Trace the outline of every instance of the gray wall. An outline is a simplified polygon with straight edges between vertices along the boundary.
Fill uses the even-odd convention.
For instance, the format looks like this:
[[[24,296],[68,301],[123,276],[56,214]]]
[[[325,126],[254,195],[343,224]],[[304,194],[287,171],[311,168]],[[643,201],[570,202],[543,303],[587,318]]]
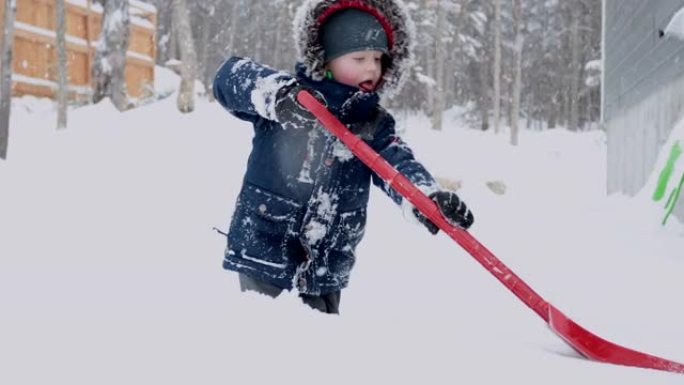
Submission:
[[[658,30],[664,29],[674,12],[684,6],[684,0],[605,0],[604,50],[604,93],[603,120],[609,120],[622,110],[633,106],[664,85],[684,73],[684,43],[675,39],[662,38],[658,37]]]
[[[675,12],[684,6],[684,0],[604,0],[604,23],[603,48],[604,68],[602,113],[608,140],[608,162],[607,189],[610,194],[618,192],[633,195],[639,193],[653,172],[657,157],[675,124],[684,116],[684,41],[671,38],[660,38],[658,32],[665,27]],[[679,204],[676,215],[684,219],[684,198]]]

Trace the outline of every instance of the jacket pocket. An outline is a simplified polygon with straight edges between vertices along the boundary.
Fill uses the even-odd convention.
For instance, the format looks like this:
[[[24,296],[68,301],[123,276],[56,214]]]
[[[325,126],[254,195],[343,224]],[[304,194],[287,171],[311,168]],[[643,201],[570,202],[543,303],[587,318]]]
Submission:
[[[366,217],[366,207],[362,208],[340,214],[338,230],[329,259],[331,273],[340,276],[348,276],[356,261],[355,250],[365,233]]]
[[[296,240],[293,230],[298,221],[298,216],[301,206],[295,202],[246,183],[238,199],[230,229],[228,239],[231,251],[235,256],[262,266],[279,269],[286,269],[292,262],[289,257],[293,244]]]

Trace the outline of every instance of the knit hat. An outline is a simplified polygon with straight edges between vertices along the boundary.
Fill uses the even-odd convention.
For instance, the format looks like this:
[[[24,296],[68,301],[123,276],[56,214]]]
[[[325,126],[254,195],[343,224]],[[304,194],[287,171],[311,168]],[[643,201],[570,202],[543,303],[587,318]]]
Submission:
[[[321,27],[321,42],[324,52],[324,63],[348,53],[357,51],[372,50],[380,51],[386,54],[388,53],[388,39],[385,30],[382,25],[374,15],[359,9],[353,8],[347,8],[336,12],[329,17]]]

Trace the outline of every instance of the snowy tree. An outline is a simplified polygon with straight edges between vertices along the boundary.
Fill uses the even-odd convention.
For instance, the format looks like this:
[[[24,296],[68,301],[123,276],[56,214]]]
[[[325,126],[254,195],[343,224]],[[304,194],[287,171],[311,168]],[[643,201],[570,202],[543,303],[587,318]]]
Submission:
[[[173,38],[173,32],[171,19],[172,11],[172,7],[165,6],[161,1],[154,0],[149,2],[157,8],[157,18],[156,41],[156,63],[163,66],[170,59],[174,58],[172,54]]]
[[[177,106],[179,110],[184,113],[192,112],[194,109],[194,83],[197,77],[197,59],[190,21],[190,17],[185,0],[173,0],[173,15],[174,23],[177,28],[176,32],[179,43],[182,63],[181,68],[181,84],[177,99]]]
[[[501,94],[501,86],[500,88],[501,80],[501,0],[494,0],[495,5],[494,26],[495,29],[494,34],[495,37],[494,50],[493,76],[494,88],[493,94],[494,124],[495,133],[498,133],[500,128],[500,116]]]
[[[242,0],[234,0],[232,9],[230,13],[229,38],[226,48],[232,51],[236,50],[237,39],[239,28],[240,16],[241,12],[244,8]]]
[[[571,54],[571,75],[569,79],[570,84],[569,117],[568,128],[571,130],[577,130],[579,122],[579,88],[581,80],[581,73],[582,65],[580,57],[580,30],[580,16],[578,7],[573,7],[569,11],[571,22],[570,42]]]
[[[469,17],[471,26],[472,53],[467,64],[470,69],[470,81],[464,83],[470,85],[469,99],[473,100],[480,123],[479,128],[486,131],[489,127],[489,109],[492,104],[493,100],[490,89],[490,82],[493,78],[493,66],[489,65],[492,55],[492,50],[493,40],[488,32],[490,31],[492,19],[490,15],[491,6],[488,1],[473,3],[474,6],[470,12]]]
[[[415,111],[420,110],[430,114],[432,110],[435,81],[433,77],[434,51],[435,42],[434,38],[435,18],[434,7],[430,7],[428,0],[411,1],[407,4],[416,25],[416,39],[418,44],[415,45],[414,55],[416,62],[411,70],[412,72],[401,94],[391,101],[394,106],[400,106],[406,109]]]
[[[204,20],[204,22],[192,22],[193,27],[200,26],[193,33],[194,36],[198,36],[198,41],[196,45],[199,49],[197,61],[197,74],[207,91],[208,98],[213,102],[213,93],[210,91],[212,86],[214,69],[208,70],[211,34],[215,33],[215,5],[209,1],[199,3],[196,7],[193,7],[194,12],[197,16],[193,17],[193,20]]]
[[[444,66],[445,66],[446,50],[444,31],[445,29],[445,15],[446,11],[442,0],[437,0],[436,5],[437,21],[435,29],[436,54],[435,59],[436,64],[435,73],[435,102],[432,110],[432,128],[435,130],[442,130],[442,115],[446,105]]]
[[[11,102],[11,85],[14,20],[16,11],[16,4],[15,0],[5,0],[2,10],[4,13],[3,28],[0,32],[2,33],[2,39],[0,39],[0,134],[0,159],[7,159],[8,144],[9,136],[9,122]]]
[[[512,0],[514,28],[515,33],[513,49],[514,55],[514,79],[512,101],[511,114],[510,118],[511,124],[511,145],[518,145],[518,126],[520,102],[522,83],[522,62],[523,36],[522,32],[523,24],[522,0]]]
[[[65,4],[65,0],[57,0],[55,9],[56,15],[56,45],[58,61],[58,80],[57,97],[58,111],[57,128],[60,129],[66,128],[67,124],[68,83],[66,40],[66,25]]]
[[[437,121],[441,111],[456,105],[467,106],[467,120],[483,130],[496,125],[505,116],[512,127],[517,125],[517,117],[525,117],[529,127],[542,128],[560,125],[581,128],[599,118],[600,87],[586,85],[586,64],[600,58],[601,0],[521,0],[522,35],[517,33],[514,0],[404,0],[416,26],[415,64],[402,93],[385,102],[389,107],[423,112]],[[246,56],[276,68],[291,71],[296,59],[291,27],[293,14],[302,0],[205,0],[201,2],[187,2],[191,34],[179,32],[181,25],[174,21],[175,7],[169,7],[169,0],[145,0],[158,7],[158,64],[163,65],[170,59],[182,60],[181,45],[186,36],[191,36],[196,58],[196,78],[209,86],[220,63],[229,56]]]
[[[95,54],[92,66],[93,90],[93,100],[96,104],[108,96],[119,111],[129,109],[125,78],[126,57],[129,41],[129,31],[130,25],[129,4],[128,0],[95,0],[104,5],[104,13],[102,19],[101,33],[97,43]]]

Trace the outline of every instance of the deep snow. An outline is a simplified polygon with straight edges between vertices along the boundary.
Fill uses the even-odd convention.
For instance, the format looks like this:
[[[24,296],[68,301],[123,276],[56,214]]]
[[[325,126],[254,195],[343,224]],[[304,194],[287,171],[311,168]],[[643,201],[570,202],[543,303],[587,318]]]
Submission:
[[[258,384],[262,383],[335,384],[367,383],[408,384],[683,384],[683,375],[594,363],[581,358],[550,331],[542,321],[446,236],[430,236],[426,230],[403,219],[401,211],[376,188],[371,196],[367,234],[358,251],[358,260],[349,288],[342,293],[341,317],[329,316],[307,309],[291,292],[275,300],[255,294],[240,294],[235,274],[221,270],[224,241],[211,227],[227,228],[250,148],[251,128],[214,104],[200,101],[194,114],[181,115],[172,98],[120,114],[108,103],[70,110],[68,129],[56,132],[56,116],[50,101],[27,98],[13,100],[9,160],[0,164],[0,384]],[[454,110],[447,118],[444,132],[431,131],[427,117],[396,114],[407,141],[434,175],[462,183],[459,193],[476,215],[472,233],[547,300],[583,326],[616,343],[684,362],[684,313],[680,296],[684,291],[684,227],[673,218],[662,228],[663,208],[649,201],[650,191],[635,198],[605,195],[605,136],[600,132],[575,134],[562,130],[539,132],[522,130],[519,148],[508,146],[506,136],[466,129]],[[485,183],[503,181],[507,193],[495,195]]]

